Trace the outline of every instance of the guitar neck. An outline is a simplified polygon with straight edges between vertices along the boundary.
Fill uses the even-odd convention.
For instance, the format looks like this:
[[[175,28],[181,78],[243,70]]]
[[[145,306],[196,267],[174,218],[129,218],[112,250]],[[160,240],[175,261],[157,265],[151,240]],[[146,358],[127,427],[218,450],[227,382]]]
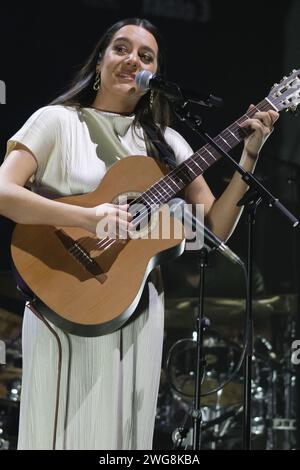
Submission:
[[[207,144],[202,147],[186,160],[160,180],[153,185],[137,199],[148,207],[154,204],[159,206],[169,201],[197,177],[202,174],[222,156],[211,144]],[[241,117],[214,138],[214,142],[222,149],[227,152],[235,147],[242,142],[245,137],[252,132],[240,127],[243,122],[252,117],[258,111],[277,110],[266,97],[264,100],[249,110]]]

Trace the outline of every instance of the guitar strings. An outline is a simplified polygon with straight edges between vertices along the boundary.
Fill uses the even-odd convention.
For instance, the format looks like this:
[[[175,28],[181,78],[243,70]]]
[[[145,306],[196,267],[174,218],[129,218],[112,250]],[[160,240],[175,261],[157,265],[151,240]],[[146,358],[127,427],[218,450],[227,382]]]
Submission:
[[[270,109],[270,103],[264,99],[262,102],[252,108],[231,125],[214,138],[216,141],[222,139],[221,134],[226,132],[230,127],[234,131],[240,130],[244,131],[246,135],[250,134],[239,125],[251,117],[258,111],[262,111],[266,109]],[[172,177],[179,175],[182,170],[181,164],[179,166],[163,177],[151,186],[145,191],[151,193],[152,187],[158,187],[166,192],[167,196],[170,197],[174,194],[174,190],[169,187],[171,191],[170,191],[164,187],[160,186],[162,181],[170,180],[176,184],[175,181],[172,181]],[[98,241],[88,249],[100,249],[105,250],[109,248],[119,240],[117,239],[107,236]],[[186,166],[188,161],[191,158],[191,162],[196,164],[203,172],[206,168],[203,169],[196,161],[197,158],[207,166],[207,162],[204,157],[200,152],[208,152],[207,144],[206,144],[185,161],[183,162]],[[131,223],[136,227],[147,219],[148,220],[149,216],[149,208],[146,207],[144,211],[141,211],[137,217],[133,219]],[[150,208],[150,211],[156,212],[161,206],[162,204],[158,197],[158,204],[152,201]],[[129,204],[129,208],[136,204],[143,203],[143,196],[141,194]],[[217,158],[209,152],[215,161],[219,158]],[[229,130],[230,133],[240,142],[234,134]],[[157,205],[158,207],[153,211],[153,206]],[[156,195],[152,193],[151,197],[157,197]],[[178,187],[178,191],[183,188]],[[227,144],[230,148],[234,148]],[[261,105],[261,108],[257,107]]]

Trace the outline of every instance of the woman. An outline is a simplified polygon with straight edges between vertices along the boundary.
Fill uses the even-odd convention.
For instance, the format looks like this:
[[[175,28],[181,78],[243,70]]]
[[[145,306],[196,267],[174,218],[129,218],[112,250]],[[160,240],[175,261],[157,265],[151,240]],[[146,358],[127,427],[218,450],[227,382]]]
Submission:
[[[107,214],[126,232],[131,218],[126,205],[104,204],[90,209],[57,202],[51,197],[90,192],[98,186],[107,168],[118,159],[128,155],[145,154],[157,151],[149,138],[145,137],[146,127],[156,125],[157,139],[178,164],[193,153],[184,139],[176,132],[167,126],[169,117],[167,102],[161,94],[140,91],[135,84],[135,75],[143,69],[164,74],[164,55],[160,37],[155,27],[146,20],[131,19],[118,22],[105,33],[69,90],[52,104],[37,111],[9,141],[7,156],[0,170],[0,213],[20,224],[40,224],[81,227],[95,234],[98,222]],[[75,337],[54,328],[61,341],[63,352],[57,433],[53,433],[57,375],[57,349],[54,337],[44,323],[26,307],[23,328],[23,383],[20,414],[18,449],[150,449],[152,444],[156,403],[159,384],[163,335],[163,298],[159,277],[148,282],[148,306],[129,323],[116,332],[95,338]],[[235,205],[247,188],[238,175],[234,175],[225,192],[216,200],[202,176],[198,177],[186,188],[185,197],[188,202],[204,204],[206,221],[220,238],[227,239],[236,225],[241,211]],[[242,126],[253,131],[246,141],[240,162],[247,171],[253,170],[261,147],[271,131],[277,116],[275,112],[257,112],[253,119],[246,120]],[[32,192],[23,187],[30,181]]]

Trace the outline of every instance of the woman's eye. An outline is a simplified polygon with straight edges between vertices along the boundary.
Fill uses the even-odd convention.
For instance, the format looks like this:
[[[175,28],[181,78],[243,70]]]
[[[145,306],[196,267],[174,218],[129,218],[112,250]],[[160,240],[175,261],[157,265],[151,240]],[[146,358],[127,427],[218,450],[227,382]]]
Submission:
[[[126,47],[124,46],[115,46],[115,50],[119,53],[125,53],[126,51]]]
[[[144,62],[149,63],[153,61],[153,59],[151,55],[146,54],[142,54],[142,56],[141,57]]]

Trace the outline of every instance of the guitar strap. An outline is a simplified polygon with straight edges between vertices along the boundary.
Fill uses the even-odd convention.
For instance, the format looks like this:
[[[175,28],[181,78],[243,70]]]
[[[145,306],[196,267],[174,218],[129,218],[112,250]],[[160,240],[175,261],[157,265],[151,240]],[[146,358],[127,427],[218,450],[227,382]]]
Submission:
[[[158,135],[158,129],[155,125],[145,124],[143,123],[142,125],[144,132],[147,151],[150,155],[154,153],[156,157],[160,160],[164,162],[170,169],[174,169],[177,165],[175,155],[171,148],[169,146],[165,145],[159,140]]]

